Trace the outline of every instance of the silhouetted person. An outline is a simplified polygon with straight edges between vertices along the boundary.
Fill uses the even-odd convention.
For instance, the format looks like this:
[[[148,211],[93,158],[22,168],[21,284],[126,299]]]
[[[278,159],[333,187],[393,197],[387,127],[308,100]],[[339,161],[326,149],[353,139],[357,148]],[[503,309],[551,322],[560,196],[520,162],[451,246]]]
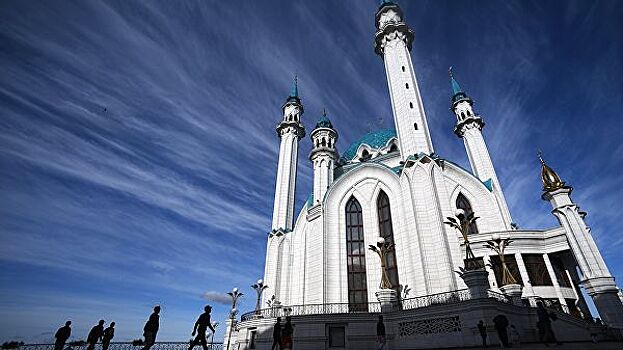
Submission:
[[[100,320],[98,324],[92,328],[87,337],[87,341],[88,345],[87,350],[94,350],[96,342],[97,343],[102,338],[104,329],[104,325],[105,321],[104,320]]]
[[[556,338],[551,326],[551,320],[557,319],[556,315],[545,308],[542,302],[537,302],[537,314],[538,320],[537,325],[539,332],[540,340],[545,344],[543,345],[549,346],[550,341],[555,343],[559,345],[561,344]]]
[[[193,329],[192,336],[198,335],[190,343],[188,350],[191,350],[195,346],[201,344],[203,350],[208,350],[207,344],[206,333],[208,328],[210,328],[211,332],[216,333],[211,323],[210,313],[212,309],[211,306],[208,305],[204,307],[204,313],[200,315],[195,324]]]
[[[501,314],[496,315],[493,319],[494,326],[496,330],[500,341],[502,345],[502,347],[507,348],[509,347],[508,338],[507,328],[509,324],[507,317]]]
[[[514,347],[520,347],[520,336],[518,331],[515,326],[516,325],[510,325],[510,331],[511,345]]]
[[[291,319],[289,315],[286,318],[286,322],[283,328],[282,333],[282,344],[284,348],[288,349],[292,349],[293,347],[293,341],[292,337],[293,333],[293,327],[291,323]]]
[[[107,328],[103,331],[102,344],[102,349],[104,350],[108,350],[111,341],[114,337],[114,330],[115,322],[111,322]]]
[[[478,324],[477,323],[478,330],[482,339],[482,341],[483,347],[487,348],[487,332],[486,327],[484,324],[483,320],[480,320]]]
[[[161,309],[160,306],[155,306],[152,313],[149,318],[144,327],[144,331],[145,345],[141,350],[148,350],[154,345],[156,338],[157,333],[159,329],[159,314]]]
[[[379,316],[377,324],[377,331],[376,329],[377,336],[377,340],[379,344],[378,350],[379,348],[379,350],[383,349],[386,343],[386,335],[385,326],[383,321],[383,317],[384,316],[380,315]]]
[[[71,334],[71,321],[66,321],[65,326],[59,328],[56,333],[55,336],[56,339],[55,342],[54,350],[63,350],[66,342],[69,338]]]
[[[274,326],[273,333],[273,343],[271,349],[271,350],[275,350],[275,349],[278,344],[278,349],[281,350],[283,349],[282,339],[282,333],[281,318],[277,316],[276,323]]]

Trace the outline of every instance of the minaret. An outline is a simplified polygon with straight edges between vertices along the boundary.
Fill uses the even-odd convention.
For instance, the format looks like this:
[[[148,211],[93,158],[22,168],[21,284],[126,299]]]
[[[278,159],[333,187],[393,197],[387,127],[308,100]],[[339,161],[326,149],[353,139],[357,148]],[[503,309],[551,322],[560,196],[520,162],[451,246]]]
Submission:
[[[454,131],[457,136],[463,139],[473,174],[483,182],[495,196],[507,230],[512,228],[512,221],[506,201],[485,142],[482,133],[485,124],[480,115],[473,112],[473,101],[461,88],[458,83],[454,78],[450,67],[449,72],[453,92],[451,109],[456,115],[457,121]]]
[[[389,1],[383,1],[376,14],[375,23],[377,30],[375,36],[375,52],[383,58],[384,62],[395,124],[399,142],[402,161],[406,160],[408,156],[420,153],[430,154],[434,152],[425,113],[410,54],[412,43],[414,39],[414,33],[403,20],[403,13],[399,6]]]
[[[335,162],[338,158],[338,154],[336,150],[336,144],[338,135],[331,122],[326,116],[326,111],[323,110],[323,114],[317,123],[314,129],[311,133],[311,138],[313,147],[309,157],[313,164],[314,175],[313,192],[313,205],[321,204],[328,188],[333,181],[333,175],[335,166]]]
[[[601,317],[610,327],[623,328],[623,305],[618,295],[618,288],[601,255],[584,220],[585,214],[579,211],[579,207],[569,198],[573,188],[566,185],[554,170],[547,165],[539,154],[541,162],[541,177],[543,185],[543,193],[542,198],[550,202],[553,208],[552,212],[565,230],[569,245],[583,276],[581,284],[592,298]]]
[[[305,136],[305,131],[300,119],[304,111],[298,93],[297,78],[295,77],[290,94],[282,107],[283,115],[283,120],[277,125],[276,130],[278,135],[281,139],[276,184],[273,216],[272,223],[272,231],[281,231],[286,232],[291,230],[293,226],[295,190],[298,150],[298,141]]]

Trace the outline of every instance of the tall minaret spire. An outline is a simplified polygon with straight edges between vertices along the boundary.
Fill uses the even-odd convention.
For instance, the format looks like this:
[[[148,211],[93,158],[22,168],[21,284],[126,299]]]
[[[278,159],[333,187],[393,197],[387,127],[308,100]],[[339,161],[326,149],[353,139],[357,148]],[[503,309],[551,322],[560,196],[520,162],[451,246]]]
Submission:
[[[291,230],[293,226],[294,210],[294,203],[299,139],[304,138],[305,132],[304,127],[300,120],[304,110],[299,97],[298,88],[298,79],[295,75],[290,93],[286,101],[282,107],[283,118],[276,128],[277,133],[281,140],[280,145],[279,160],[277,174],[273,215],[272,224],[272,231],[281,231],[286,232]]]
[[[421,153],[430,154],[434,152],[423,105],[419,90],[413,65],[410,54],[412,43],[414,39],[414,33],[403,20],[403,13],[400,7],[390,1],[382,1],[381,5],[376,14],[375,52],[383,58],[385,66],[388,85],[396,129],[400,145],[400,150],[403,161],[410,155]]]
[[[541,178],[543,185],[542,199],[549,201],[553,208],[552,212],[556,217],[565,231],[569,245],[583,277],[580,283],[592,299],[602,319],[610,326],[616,328],[623,328],[623,305],[618,295],[619,290],[613,276],[611,275],[584,219],[586,213],[581,212],[570,196],[572,188],[566,185],[555,171],[546,164],[539,151],[539,158],[541,162]]]
[[[478,178],[485,184],[494,195],[507,229],[512,229],[512,221],[509,210],[484,139],[482,133],[485,124],[482,118],[473,111],[473,100],[463,91],[458,83],[455,79],[452,70],[450,66],[449,73],[452,90],[452,102],[451,109],[456,116],[457,122],[454,131],[457,136],[463,139],[473,173]]]

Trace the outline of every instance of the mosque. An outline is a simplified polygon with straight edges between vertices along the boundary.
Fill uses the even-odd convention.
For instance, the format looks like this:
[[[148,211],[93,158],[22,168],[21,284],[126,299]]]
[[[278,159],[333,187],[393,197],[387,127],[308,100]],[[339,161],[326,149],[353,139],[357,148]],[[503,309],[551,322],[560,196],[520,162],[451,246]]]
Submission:
[[[385,68],[395,128],[369,132],[340,153],[335,149],[339,134],[325,113],[309,134],[313,147],[309,155],[313,171],[313,191],[300,211],[295,215],[294,203],[299,142],[308,142],[303,124],[304,108],[296,83],[282,107],[283,117],[276,129],[280,142],[272,224],[267,240],[267,252],[261,305],[271,304],[270,309],[259,309],[230,322],[237,348],[264,348],[262,339],[269,338],[274,317],[292,315],[300,325],[294,335],[303,342],[298,348],[374,348],[363,343],[374,329],[377,312],[386,313],[391,348],[411,348],[415,341],[420,347],[462,346],[474,343],[469,336],[482,312],[500,312],[500,307],[517,316],[515,320],[527,337],[534,334],[533,308],[538,300],[561,313],[568,334],[575,334],[575,320],[591,315],[581,290],[591,297],[602,319],[611,327],[623,328],[623,305],[618,295],[619,290],[584,220],[586,214],[571,198],[572,189],[541,158],[542,198],[550,203],[560,226],[549,229],[519,229],[514,223],[482,133],[486,120],[476,112],[473,100],[450,74],[450,106],[456,117],[454,132],[464,143],[471,169],[466,169],[435,153],[410,52],[415,37],[400,7],[389,1],[383,1],[376,13],[375,51],[381,58]],[[462,232],[444,223],[459,213],[479,217],[465,228],[474,259],[484,266],[487,297],[475,310],[461,292],[472,288],[458,271],[464,268],[467,245]],[[486,241],[512,239],[501,255],[486,247]],[[518,286],[517,303],[510,305],[498,302],[511,294],[505,287],[509,282]],[[386,243],[386,253],[382,259],[367,247]],[[445,344],[426,338],[432,334],[442,334]],[[379,302],[396,304],[390,311],[378,308]],[[433,300],[449,301],[435,306]],[[459,298],[462,303],[447,304]]]

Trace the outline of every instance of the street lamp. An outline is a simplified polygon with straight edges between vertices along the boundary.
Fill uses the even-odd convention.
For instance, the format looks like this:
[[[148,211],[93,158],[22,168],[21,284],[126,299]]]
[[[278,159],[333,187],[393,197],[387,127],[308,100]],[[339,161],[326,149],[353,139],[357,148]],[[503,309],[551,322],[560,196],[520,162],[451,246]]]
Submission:
[[[214,337],[216,329],[217,328],[219,324],[218,322],[214,322],[213,324],[212,322],[212,326],[214,330],[214,332],[212,332],[212,338],[210,346],[210,348],[212,348],[214,344]]]
[[[462,234],[466,251],[465,264],[465,270],[473,270],[480,269],[483,267],[475,257],[471,248],[468,236],[470,226],[480,217],[476,217],[472,211],[469,215],[465,215],[465,211],[462,209],[458,209],[455,213],[455,217],[447,217],[447,219],[444,223],[454,228],[458,229],[461,234]]]
[[[256,313],[259,313],[261,304],[260,305],[261,296],[265,289],[269,288],[267,287],[269,286],[265,285],[262,279],[259,279],[256,283],[251,286],[256,292],[257,293],[257,297],[256,308],[255,307]]]
[[[239,292],[237,288],[233,288],[233,291],[226,293],[231,297],[232,301],[232,306],[230,314],[230,318],[235,318],[235,312],[233,311],[237,311],[236,308],[238,299],[243,296],[243,293]]]
[[[385,240],[382,236],[377,239],[377,246],[369,245],[369,250],[373,251],[378,254],[381,261],[381,268],[382,276],[380,285],[380,289],[392,289],[392,285],[387,273],[386,264],[386,258],[389,253],[393,250],[395,246],[393,243],[387,242]]]
[[[516,279],[512,275],[506,263],[504,253],[505,248],[514,241],[509,238],[502,239],[499,234],[493,234],[491,240],[487,241],[484,246],[496,252],[499,258],[501,263],[502,275],[502,285],[515,284],[517,283]]]

